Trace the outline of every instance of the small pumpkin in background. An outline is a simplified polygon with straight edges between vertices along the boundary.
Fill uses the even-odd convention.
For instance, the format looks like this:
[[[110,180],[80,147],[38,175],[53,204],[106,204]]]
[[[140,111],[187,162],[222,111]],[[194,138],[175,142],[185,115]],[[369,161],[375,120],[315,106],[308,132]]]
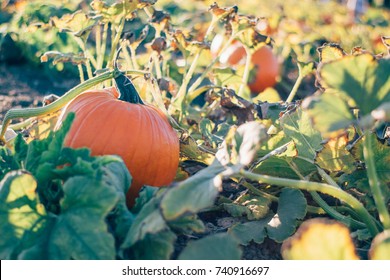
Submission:
[[[143,103],[131,81],[125,75],[121,75],[115,79],[117,87],[111,87],[100,90],[90,90],[81,94],[70,102],[65,108],[59,118],[56,127],[59,127],[69,112],[75,112],[75,118],[71,128],[64,141],[65,146],[76,148],[86,147],[90,149],[92,155],[118,155],[123,159],[132,176],[132,183],[126,197],[128,207],[132,207],[139,192],[143,185],[147,185],[159,187],[169,185],[175,177],[179,161],[179,142],[176,132],[171,126],[166,116],[158,108]]]
[[[263,91],[267,88],[272,87],[277,83],[277,79],[279,75],[280,68],[277,56],[273,52],[271,47],[264,45],[255,51],[252,55],[251,61],[255,70],[255,74],[252,79],[248,82],[248,86],[252,93],[256,95]],[[241,42],[235,41],[221,54],[220,61],[222,64],[226,64],[232,66],[236,66],[239,64],[245,64],[246,57],[246,53],[244,48]]]

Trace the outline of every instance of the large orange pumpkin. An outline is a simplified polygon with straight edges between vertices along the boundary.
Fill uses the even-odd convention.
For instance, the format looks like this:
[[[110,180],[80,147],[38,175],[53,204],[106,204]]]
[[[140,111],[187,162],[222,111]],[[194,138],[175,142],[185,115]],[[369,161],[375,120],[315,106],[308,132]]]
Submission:
[[[118,99],[119,94],[116,88],[112,87],[101,90],[90,90],[83,93],[70,102],[63,111],[57,124],[59,126],[69,112],[75,112],[75,119],[65,139],[64,145],[74,148],[89,147],[92,155],[119,155],[123,159],[133,178],[131,186],[127,194],[127,203],[129,207],[133,206],[140,189],[144,184],[158,187],[170,184],[176,175],[179,159],[179,141],[176,133],[163,113],[155,107],[143,104],[134,87],[129,80],[128,89],[121,96],[122,100]]]

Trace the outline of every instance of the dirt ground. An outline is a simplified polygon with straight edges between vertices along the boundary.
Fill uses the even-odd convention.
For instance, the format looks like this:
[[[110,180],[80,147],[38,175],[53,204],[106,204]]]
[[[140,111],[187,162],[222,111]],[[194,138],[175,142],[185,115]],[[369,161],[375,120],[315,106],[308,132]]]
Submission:
[[[61,95],[78,83],[78,80],[74,78],[60,79],[57,77],[49,77],[42,68],[37,67],[26,64],[11,64],[0,63],[0,119],[1,121],[7,111],[12,108],[20,108],[42,106],[42,101],[44,96],[51,94]]]

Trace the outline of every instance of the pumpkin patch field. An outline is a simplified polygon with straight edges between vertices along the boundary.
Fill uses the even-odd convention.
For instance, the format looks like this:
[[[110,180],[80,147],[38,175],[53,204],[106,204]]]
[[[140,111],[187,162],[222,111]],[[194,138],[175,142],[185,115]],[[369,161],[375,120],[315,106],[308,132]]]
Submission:
[[[0,3],[0,259],[123,260],[375,260],[390,259],[390,13],[387,1],[368,1],[362,10],[353,9],[345,1],[295,0],[254,1],[98,0],[37,1],[10,0]]]

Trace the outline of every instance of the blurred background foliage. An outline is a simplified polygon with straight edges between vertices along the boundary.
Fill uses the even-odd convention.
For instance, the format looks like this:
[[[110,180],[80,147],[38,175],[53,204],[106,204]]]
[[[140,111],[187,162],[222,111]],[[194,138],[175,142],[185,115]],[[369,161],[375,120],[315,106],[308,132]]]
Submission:
[[[238,4],[238,12],[249,15],[253,15],[261,18],[258,28],[264,34],[272,37],[275,52],[278,56],[283,67],[282,77],[280,87],[290,88],[298,74],[296,64],[296,60],[303,62],[318,61],[317,48],[327,42],[340,44],[344,50],[349,51],[358,46],[377,54],[386,52],[386,47],[382,44],[381,36],[389,36],[390,13],[388,9],[389,4],[387,0],[367,1],[372,3],[363,14],[354,17],[348,8],[346,1],[314,0],[275,0],[271,1],[261,0],[254,1],[250,0],[239,1],[226,0],[217,2],[221,7]],[[55,50],[64,53],[81,53],[80,47],[68,33],[60,32],[54,28],[51,22],[51,17],[55,16],[60,17],[65,14],[71,13],[79,9],[87,11],[91,1],[69,0],[65,1],[49,0],[37,0],[33,1],[17,0],[0,0],[0,63],[20,64],[26,62],[48,70],[54,68],[61,72],[76,74],[76,68],[62,63],[53,66],[48,63],[40,64],[40,56],[47,51]],[[214,1],[198,1],[160,0],[156,3],[155,8],[169,12],[172,22],[181,28],[187,28],[190,36],[195,40],[201,40],[211,18],[208,8]],[[140,32],[147,20],[144,14],[140,17],[127,22],[124,31]],[[216,31],[223,34],[225,28],[221,25]],[[153,30],[148,36],[153,39]],[[89,40],[94,41],[93,33]],[[146,39],[143,44],[151,43]],[[142,46],[138,51],[142,52]]]

